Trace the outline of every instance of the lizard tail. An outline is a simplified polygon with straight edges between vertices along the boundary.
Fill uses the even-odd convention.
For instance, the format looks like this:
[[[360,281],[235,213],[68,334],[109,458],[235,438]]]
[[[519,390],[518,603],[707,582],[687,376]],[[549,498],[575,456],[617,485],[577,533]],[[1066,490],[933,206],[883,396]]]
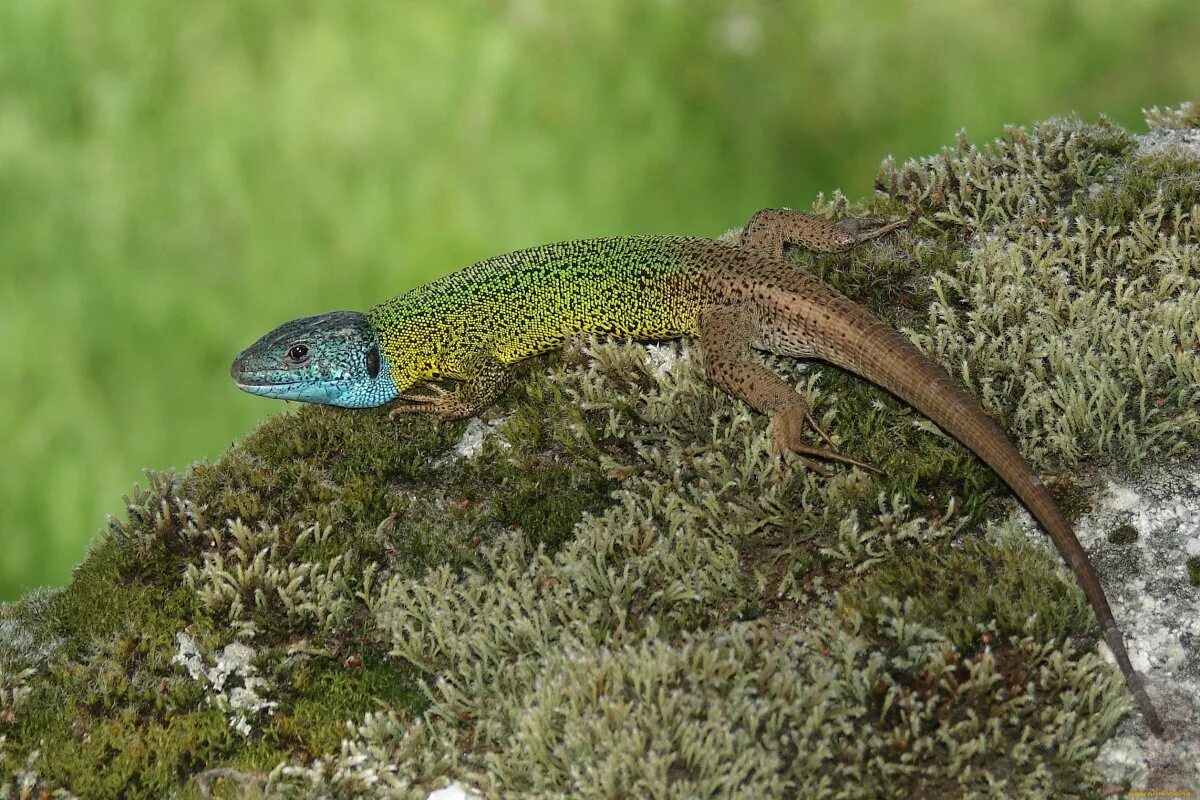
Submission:
[[[1048,532],[1085,593],[1101,625],[1106,643],[1116,658],[1127,685],[1152,732],[1161,737],[1163,726],[1138,674],[1134,670],[1105,595],[1080,542],[1046,487],[998,425],[985,413],[974,398],[956,384],[943,369],[918,350],[907,339],[864,310],[847,316],[854,320],[851,340],[858,343],[848,349],[844,338],[840,346],[818,347],[818,356],[893,392],[975,453],[1005,481]]]

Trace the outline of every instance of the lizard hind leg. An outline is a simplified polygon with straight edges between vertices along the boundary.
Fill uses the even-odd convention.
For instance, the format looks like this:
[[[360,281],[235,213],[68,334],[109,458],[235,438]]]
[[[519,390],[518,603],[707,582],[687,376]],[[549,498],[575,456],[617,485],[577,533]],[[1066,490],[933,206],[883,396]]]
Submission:
[[[778,450],[798,453],[808,468],[821,475],[829,475],[828,471],[811,459],[845,463],[875,472],[879,471],[862,462],[807,443],[804,438],[806,425],[810,425],[829,444],[829,439],[813,420],[807,402],[794,388],[766,366],[753,360],[752,343],[760,337],[761,327],[753,307],[745,304],[712,308],[703,312],[700,319],[701,345],[707,378],[714,385],[769,416],[773,443]]]
[[[778,258],[784,256],[784,244],[792,244],[815,252],[832,253],[845,251],[873,239],[878,238],[906,224],[906,219],[887,220],[873,217],[848,219],[835,222],[790,209],[762,209],[753,216],[743,230],[740,246]]]
[[[804,439],[805,426],[811,427],[831,448],[832,443],[827,436],[817,425],[810,412],[807,402],[797,394],[797,400],[769,414],[773,440],[778,449],[790,451],[802,456],[805,464],[819,474],[828,476],[829,472],[811,462],[811,458],[848,464],[881,475],[882,471],[868,464],[840,454],[833,450],[826,450],[806,443]]]

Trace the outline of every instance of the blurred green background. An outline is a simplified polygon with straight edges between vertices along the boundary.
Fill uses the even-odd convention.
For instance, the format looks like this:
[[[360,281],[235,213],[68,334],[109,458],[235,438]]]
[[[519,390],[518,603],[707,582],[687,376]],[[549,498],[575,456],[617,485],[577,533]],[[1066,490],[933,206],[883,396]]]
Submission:
[[[282,320],[336,308],[360,309],[480,258],[544,241],[582,236],[644,232],[718,234],[765,205],[807,205],[818,191],[867,195],[880,158],[930,154],[964,127],[977,142],[1000,134],[1003,126],[1076,111],[1091,119],[1100,112],[1140,130],[1140,108],[1194,98],[1200,67],[1200,5],[1192,0],[1143,0],[800,3],[676,0],[591,2],[211,2],[10,0],[0,5],[0,493],[0,600],[42,584],[61,584],[144,468],[178,467],[213,456],[284,404],[240,394],[227,377],[233,354]]]

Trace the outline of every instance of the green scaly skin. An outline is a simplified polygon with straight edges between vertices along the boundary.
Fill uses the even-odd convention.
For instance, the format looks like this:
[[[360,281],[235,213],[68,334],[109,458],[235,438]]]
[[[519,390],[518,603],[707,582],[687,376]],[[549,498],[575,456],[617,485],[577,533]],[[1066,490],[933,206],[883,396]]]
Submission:
[[[507,364],[560,347],[566,338],[588,331],[644,340],[698,335],[697,319],[701,308],[701,279],[705,259],[696,256],[717,244],[708,240],[667,237],[615,237],[563,242],[527,249],[485,260],[372,308],[366,315],[391,365],[394,382],[403,388],[425,380],[447,378],[463,380],[474,374],[481,358]]]
[[[943,370],[869,311],[783,258],[785,242],[820,252],[840,252],[889,232],[904,223],[851,219],[837,224],[792,211],[765,209],[750,219],[737,242],[673,237],[625,237],[572,241],[532,248],[483,261],[361,313],[335,312],[288,322],[238,355],[231,371],[240,388],[259,395],[352,407],[379,406],[399,399],[391,414],[430,413],[442,421],[471,416],[494,402],[508,384],[511,363],[556,348],[573,335],[599,333],[639,339],[699,338],[707,380],[768,416],[776,447],[808,457],[868,466],[805,442],[804,431],[813,422],[801,394],[753,357],[753,350],[825,360],[861,376],[900,397],[970,449],[997,472],[1047,530],[1087,596],[1130,689],[1153,733],[1162,734],[1161,722],[1128,656],[1104,592],[1073,530],[1044,485],[1004,433]],[[449,392],[430,382],[449,379],[459,383]],[[427,394],[407,393],[422,383],[430,387]],[[821,467],[806,458],[807,466],[825,475]]]

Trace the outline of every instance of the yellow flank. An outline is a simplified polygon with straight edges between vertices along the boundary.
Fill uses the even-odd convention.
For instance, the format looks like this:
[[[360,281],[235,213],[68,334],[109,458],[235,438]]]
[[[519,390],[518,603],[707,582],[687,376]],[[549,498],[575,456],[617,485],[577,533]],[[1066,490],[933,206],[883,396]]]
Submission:
[[[419,381],[436,378],[465,378],[472,373],[472,364],[483,355],[507,364],[554,348],[573,335],[590,332],[647,339],[697,335],[702,292],[701,267],[710,265],[712,250],[724,247],[709,240],[654,236],[601,238],[562,242],[522,250],[485,260],[387,301],[366,312],[392,370],[393,380],[401,390]]]

